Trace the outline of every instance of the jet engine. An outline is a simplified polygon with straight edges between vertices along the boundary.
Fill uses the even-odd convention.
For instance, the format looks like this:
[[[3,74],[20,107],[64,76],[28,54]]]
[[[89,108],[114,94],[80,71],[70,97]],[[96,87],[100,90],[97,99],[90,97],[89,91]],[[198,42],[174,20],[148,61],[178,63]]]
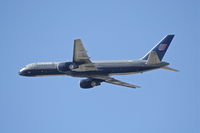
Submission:
[[[66,72],[76,68],[77,68],[79,67],[71,62],[61,62],[63,63],[59,63],[57,67],[58,71],[62,72]]]
[[[85,80],[81,80],[80,83],[80,87],[86,89],[92,88],[96,86],[101,85],[102,80],[92,79],[83,79]]]
[[[72,70],[78,68],[78,65],[72,63],[72,64],[69,65],[69,69]]]

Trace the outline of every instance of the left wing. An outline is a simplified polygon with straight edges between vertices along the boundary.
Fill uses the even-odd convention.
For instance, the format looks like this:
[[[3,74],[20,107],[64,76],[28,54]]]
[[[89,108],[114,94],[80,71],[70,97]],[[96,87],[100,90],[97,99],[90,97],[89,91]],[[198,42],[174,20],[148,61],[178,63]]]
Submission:
[[[108,76],[92,76],[91,78],[95,79],[99,79],[104,81],[105,82],[113,84],[127,87],[134,88],[140,88],[140,86],[138,86],[124,82],[118,80]]]

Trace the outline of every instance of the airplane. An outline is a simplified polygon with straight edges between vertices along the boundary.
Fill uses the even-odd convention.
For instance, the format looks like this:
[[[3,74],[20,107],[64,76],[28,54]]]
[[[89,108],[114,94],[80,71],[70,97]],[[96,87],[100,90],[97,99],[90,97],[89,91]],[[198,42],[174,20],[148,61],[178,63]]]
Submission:
[[[87,78],[80,81],[80,87],[86,89],[93,88],[93,87],[101,85],[102,82],[133,88],[140,88],[140,86],[135,85],[124,82],[111,77],[113,75],[121,75],[141,73],[152,70],[159,69],[164,69],[178,72],[176,69],[168,67],[169,63],[162,61],[163,58],[171,42],[175,35],[167,35],[144,56],[142,58],[135,60],[108,61],[91,61],[85,49],[81,40],[77,39],[74,40],[73,57],[72,61],[68,62],[42,62],[29,64],[23,68],[19,71],[19,75],[24,76],[47,76],[66,75],[76,77]]]

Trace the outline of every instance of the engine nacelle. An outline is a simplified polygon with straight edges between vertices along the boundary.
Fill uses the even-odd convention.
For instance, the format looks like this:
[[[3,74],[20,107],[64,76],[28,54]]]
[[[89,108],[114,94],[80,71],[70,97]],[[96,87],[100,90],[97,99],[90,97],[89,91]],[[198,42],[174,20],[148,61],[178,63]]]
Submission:
[[[91,79],[83,79],[85,80],[81,80],[80,83],[80,87],[86,89],[92,88],[101,84],[102,81],[101,80]]]
[[[72,70],[78,68],[78,65],[72,63],[72,64],[69,65],[69,69]]]
[[[71,62],[61,62],[63,63],[59,63],[57,67],[58,71],[62,72],[66,72],[71,70],[70,69],[69,66],[73,63]]]
[[[63,63],[59,63],[57,67],[58,71],[63,72],[65,72],[78,68],[78,65],[75,64],[71,62],[61,62]]]

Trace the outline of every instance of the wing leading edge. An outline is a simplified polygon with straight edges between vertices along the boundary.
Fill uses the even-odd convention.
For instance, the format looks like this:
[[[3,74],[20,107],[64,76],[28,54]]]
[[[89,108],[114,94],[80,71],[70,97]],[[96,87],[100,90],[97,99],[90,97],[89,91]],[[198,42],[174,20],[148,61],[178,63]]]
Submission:
[[[124,82],[108,76],[93,76],[95,77],[90,77],[94,79],[99,79],[104,81],[105,82],[112,84],[123,86],[131,88],[140,88],[140,86],[135,85]]]

